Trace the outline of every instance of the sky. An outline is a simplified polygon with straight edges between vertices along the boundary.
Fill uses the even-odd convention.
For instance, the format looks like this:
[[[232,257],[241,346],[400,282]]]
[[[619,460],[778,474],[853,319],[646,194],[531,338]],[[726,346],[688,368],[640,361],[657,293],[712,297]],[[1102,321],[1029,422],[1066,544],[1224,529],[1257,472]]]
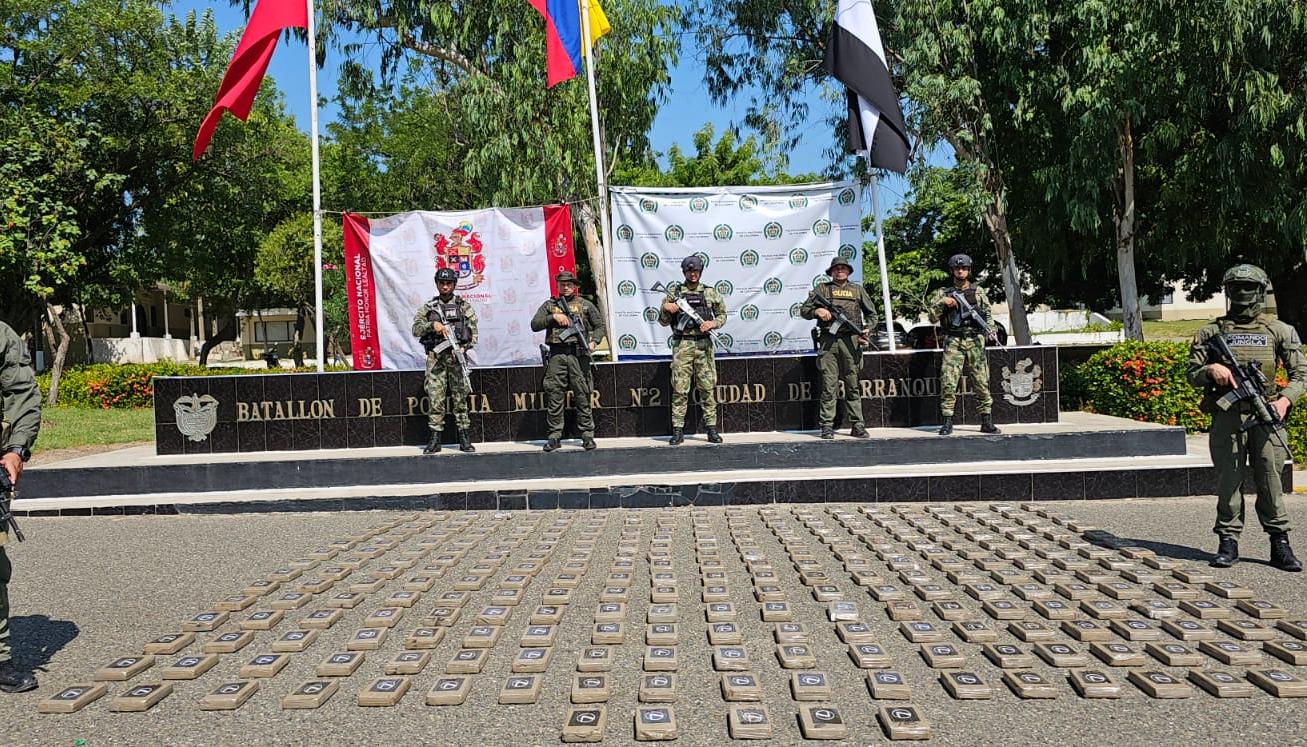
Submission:
[[[659,154],[665,153],[674,143],[679,143],[683,151],[693,152],[692,137],[706,123],[712,123],[718,133],[743,121],[749,102],[746,96],[720,106],[709,102],[702,64],[687,46],[672,73],[671,92],[656,118],[650,134],[651,145]],[[287,108],[301,130],[308,131],[310,124],[309,80],[306,44],[282,35],[267,71],[282,93]],[[822,101],[814,94],[809,101],[816,126],[801,138],[796,148],[788,154],[790,173],[821,173],[827,162],[822,153],[828,142],[824,121],[829,116],[831,104]],[[171,11],[180,17],[190,11],[212,10],[220,33],[240,33],[246,22],[245,12],[225,1],[176,0]],[[336,50],[328,48],[325,66],[317,72],[318,97],[327,102],[319,109],[320,131],[339,114],[331,100],[337,92],[337,70],[344,57]],[[904,179],[892,174],[881,185],[882,212],[900,203],[909,186]],[[222,126],[240,126],[234,119],[226,116]],[[578,145],[589,150],[589,141]],[[585,84],[579,80],[564,84]],[[602,76],[602,67],[596,74]]]

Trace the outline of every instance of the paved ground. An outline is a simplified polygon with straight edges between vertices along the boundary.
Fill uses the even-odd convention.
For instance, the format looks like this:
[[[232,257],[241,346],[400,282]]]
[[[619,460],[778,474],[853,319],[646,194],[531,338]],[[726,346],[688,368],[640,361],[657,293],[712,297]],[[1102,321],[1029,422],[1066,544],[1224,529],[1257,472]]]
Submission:
[[[933,725],[933,742],[945,744],[1152,743],[1303,743],[1304,700],[1277,699],[1260,690],[1244,700],[1221,700],[1195,689],[1186,700],[1154,700],[1126,680],[1129,668],[1108,666],[1090,656],[1089,668],[1108,672],[1123,684],[1121,700],[1086,700],[1075,694],[1063,670],[1036,658],[1032,669],[1052,684],[1053,700],[1021,700],[1001,680],[1003,672],[913,593],[915,565],[970,617],[997,631],[999,641],[1031,651],[929,560],[942,558],[975,574],[1039,563],[1038,550],[1065,561],[1079,556],[1035,531],[1072,541],[1068,526],[1023,510],[997,513],[986,505],[912,504],[779,505],[764,508],[513,514],[320,513],[27,519],[28,542],[14,549],[14,624],[20,659],[43,670],[37,693],[0,697],[4,743],[343,744],[399,742],[437,744],[557,744],[581,650],[590,645],[601,593],[626,587],[625,642],[614,646],[604,743],[622,744],[632,741],[651,595],[651,572],[673,573],[677,603],[677,687],[674,709],[682,744],[728,743],[727,710],[709,643],[705,586],[724,585],[773,725],[773,744],[803,742],[797,715],[807,705],[793,699],[773,641],[775,623],[762,621],[754,590],[773,584],[809,633],[810,649],[834,690],[828,700],[847,721],[849,745],[884,741],[874,713],[882,702],[871,699],[861,670],[798,569],[824,571],[839,597],[857,604],[857,613],[911,688],[911,701]],[[37,705],[66,686],[90,681],[96,670],[120,657],[139,656],[146,641],[180,630],[188,619],[319,548],[353,537],[363,541],[306,571],[177,654],[164,656],[128,682],[108,682],[109,694],[72,715],[39,714]],[[1205,569],[1212,507],[1207,499],[1045,504],[1060,520],[1092,524],[1186,568]],[[174,681],[175,691],[147,713],[111,713],[113,697],[139,685],[160,681],[162,670],[302,583],[372,546],[384,551],[274,627],[194,681]],[[416,564],[369,593],[328,630],[233,713],[200,711],[196,705],[314,610],[327,609],[333,596],[406,556]],[[282,710],[280,700],[302,683],[410,578],[441,574],[353,675],[339,679],[339,692],[319,710]],[[390,708],[361,708],[355,701],[452,586],[490,558],[483,588],[470,593],[461,613],[399,704]],[[965,668],[993,686],[992,700],[954,701],[886,608],[853,579],[863,568],[899,589],[965,658]],[[535,705],[497,704],[531,615],[571,562],[584,563],[585,571],[568,601]],[[462,706],[428,706],[424,700],[494,594],[533,570],[524,591]],[[1254,559],[1219,575],[1286,609],[1291,620],[1307,617],[1307,579],[1267,568],[1265,535],[1249,530],[1244,552]],[[1087,654],[1088,644],[1074,641],[1013,593],[1017,588],[986,579],[1031,620],[1057,631],[1055,640]],[[1203,654],[1198,669],[1221,669],[1242,677],[1248,667],[1226,666]],[[1307,671],[1263,654],[1261,663],[1307,678]],[[1307,499],[1289,501],[1297,526],[1307,526]],[[1183,680],[1188,671],[1146,657],[1148,665]],[[1149,585],[1125,581],[1151,599],[1162,599]],[[1235,602],[1204,592],[1199,597],[1233,607]],[[1120,582],[1131,569],[1104,573]],[[1297,640],[1276,629],[1275,640]],[[1032,551],[1017,556],[1023,539]]]

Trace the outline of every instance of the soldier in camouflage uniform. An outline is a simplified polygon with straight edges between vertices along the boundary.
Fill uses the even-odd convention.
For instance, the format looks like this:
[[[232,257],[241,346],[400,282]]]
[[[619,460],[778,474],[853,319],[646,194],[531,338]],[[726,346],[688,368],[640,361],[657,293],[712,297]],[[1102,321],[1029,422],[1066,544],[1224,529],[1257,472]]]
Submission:
[[[930,299],[929,312],[931,322],[938,325],[943,349],[940,377],[942,423],[938,435],[950,435],[953,431],[958,382],[965,369],[975,391],[978,409],[981,416],[981,433],[996,434],[1000,432],[993,422],[992,411],[992,397],[989,386],[989,372],[985,349],[986,337],[974,320],[962,320],[958,301],[952,297],[953,291],[962,294],[969,305],[981,314],[992,329],[993,321],[990,303],[983,290],[971,282],[972,259],[967,255],[960,254],[952,256],[948,263],[953,282],[951,286],[937,290]]]
[[[871,298],[862,285],[847,282],[853,268],[845,258],[836,256],[826,272],[833,280],[816,286],[800,309],[800,315],[805,319],[818,319],[817,364],[821,385],[819,420],[822,439],[833,439],[839,383],[843,381],[846,414],[851,426],[851,436],[858,438],[868,437],[862,412],[861,393],[859,378],[863,357],[862,351],[868,343],[871,328],[876,325],[876,314]],[[819,296],[840,309],[856,328],[849,328],[845,325],[832,325],[833,316],[830,311],[817,305]],[[839,327],[833,334],[832,327]]]
[[[717,415],[715,395],[716,373],[713,342],[708,332],[722,327],[726,319],[726,307],[720,294],[712,287],[699,282],[704,265],[701,258],[691,255],[681,262],[685,283],[676,282],[670,283],[660,309],[659,324],[671,327],[683,314],[676,302],[683,297],[704,321],[700,326],[674,330],[671,375],[672,436],[668,445],[678,445],[684,443],[684,424],[687,413],[692,380],[697,382],[707,440],[712,443],[721,443],[722,439],[717,430]]]
[[[469,391],[463,380],[461,367],[452,349],[448,348],[438,353],[431,352],[431,347],[444,341],[452,333],[454,343],[465,352],[475,347],[477,340],[477,320],[475,312],[466,300],[453,293],[459,276],[451,268],[442,268],[435,274],[438,296],[419,307],[413,322],[412,334],[422,339],[428,350],[425,383],[425,389],[430,405],[429,415],[430,441],[423,450],[423,454],[432,454],[441,451],[441,432],[444,426],[447,395],[451,398],[461,452],[475,452],[469,433],[470,424],[468,399]]]
[[[1279,447],[1270,428],[1261,426],[1243,430],[1242,426],[1250,411],[1247,401],[1223,410],[1216,403],[1235,383],[1230,368],[1213,360],[1208,340],[1222,334],[1240,366],[1256,360],[1268,379],[1263,391],[1268,406],[1284,421],[1291,405],[1307,391],[1307,362],[1298,333],[1293,327],[1265,313],[1265,301],[1269,278],[1261,269],[1246,263],[1230,268],[1223,277],[1223,289],[1230,306],[1227,313],[1196,331],[1191,347],[1187,378],[1194,386],[1204,388],[1203,411],[1212,414],[1208,448],[1217,474],[1217,515],[1214,531],[1219,537],[1219,549],[1211,564],[1216,567],[1230,567],[1239,558],[1237,541],[1245,523],[1242,490],[1245,466],[1250,466],[1257,494],[1256,511],[1261,525],[1270,537],[1272,566],[1295,573],[1303,568],[1292,552],[1288,539],[1290,527],[1280,476],[1287,454]],[[1277,365],[1283,365],[1288,375],[1287,385],[1281,389],[1275,382]]]
[[[31,367],[26,345],[9,325],[0,322],[0,416],[4,423],[4,448],[0,463],[12,482],[17,484],[40,428],[40,392]],[[13,568],[3,548],[8,536],[5,526],[0,525],[0,692],[15,693],[28,691],[37,688],[37,681],[34,675],[14,664],[11,657],[8,623],[9,612],[8,587]]]
[[[581,433],[583,448],[588,451],[596,448],[592,410],[592,394],[593,388],[591,355],[606,333],[606,325],[597,307],[578,293],[579,285],[576,276],[568,271],[561,271],[555,278],[560,296],[545,301],[532,318],[530,325],[533,331],[547,330],[545,343],[549,352],[543,383],[546,396],[549,434],[543,451],[550,452],[560,449],[564,426],[564,415],[567,392],[571,391],[577,414],[577,427]],[[588,342],[588,347],[582,347],[578,338],[568,334],[572,327],[572,318],[577,319]]]

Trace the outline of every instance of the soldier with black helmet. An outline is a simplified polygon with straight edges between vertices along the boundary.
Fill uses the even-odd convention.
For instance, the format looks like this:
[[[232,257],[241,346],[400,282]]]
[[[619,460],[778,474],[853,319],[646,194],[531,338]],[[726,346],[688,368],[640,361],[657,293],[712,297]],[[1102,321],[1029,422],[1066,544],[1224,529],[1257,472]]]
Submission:
[[[591,400],[593,388],[591,355],[606,333],[606,326],[597,306],[579,295],[579,282],[571,271],[560,271],[555,278],[559,295],[546,300],[532,318],[530,325],[533,331],[547,331],[545,344],[548,350],[543,385],[546,397],[549,433],[543,451],[552,452],[561,448],[567,393],[571,391],[577,415],[577,427],[581,434],[583,448],[588,451],[596,448]]]
[[[430,439],[422,454],[432,454],[441,451],[441,432],[444,426],[446,397],[451,398],[461,452],[475,452],[470,438],[469,393],[456,349],[462,354],[476,346],[477,338],[477,317],[470,304],[454,292],[459,276],[452,268],[441,268],[434,274],[438,295],[419,308],[413,321],[412,334],[422,340],[428,351],[425,381],[425,390],[429,400],[429,417]]]
[[[831,281],[819,284],[800,308],[801,318],[818,320],[817,365],[821,383],[819,421],[822,439],[833,439],[839,385],[843,382],[846,416],[851,426],[851,437],[868,438],[862,412],[861,391],[859,380],[864,348],[868,345],[871,328],[876,325],[876,314],[871,298],[861,284],[847,282],[853,269],[847,260],[837,254],[826,271]],[[832,313],[829,307],[837,309],[839,313]]]
[[[951,286],[939,289],[932,296],[929,307],[930,320],[939,327],[943,350],[940,377],[942,423],[938,435],[952,434],[958,384],[964,370],[971,380],[981,418],[981,433],[993,434],[1000,432],[992,420],[992,397],[989,386],[989,372],[985,350],[986,336],[978,323],[962,314],[962,306],[954,295],[959,293],[969,306],[980,313],[988,326],[993,327],[991,305],[984,291],[972,282],[972,260],[967,254],[956,254],[949,259],[948,265],[952,279]]]
[[[1219,537],[1218,553],[1210,564],[1223,568],[1232,566],[1239,558],[1238,539],[1244,524],[1243,478],[1245,466],[1250,466],[1257,495],[1255,507],[1261,525],[1270,537],[1272,566],[1290,572],[1302,571],[1301,562],[1294,556],[1288,540],[1290,525],[1280,475],[1288,454],[1276,443],[1284,438],[1282,429],[1277,435],[1270,426],[1243,427],[1251,405],[1246,401],[1224,410],[1216,404],[1234,385],[1234,375],[1227,365],[1213,361],[1210,342],[1221,334],[1240,367],[1255,361],[1266,375],[1262,393],[1282,423],[1291,407],[1307,390],[1307,361],[1296,329],[1264,312],[1270,278],[1256,265],[1238,264],[1225,272],[1221,283],[1228,303],[1227,313],[1199,329],[1192,340],[1188,370],[1189,382],[1205,390],[1201,408],[1212,416],[1208,447],[1216,471],[1217,514],[1214,531]],[[1283,389],[1276,382],[1275,370],[1282,364],[1289,378]]]
[[[673,355],[671,365],[671,415],[672,435],[668,445],[681,445],[684,441],[684,422],[687,414],[692,381],[697,384],[707,440],[711,443],[719,443],[723,440],[717,430],[717,409],[715,396],[716,372],[712,332],[722,327],[726,319],[726,307],[723,299],[716,289],[700,282],[704,264],[702,257],[691,255],[683,259],[681,267],[685,281],[668,284],[659,315],[659,324],[669,327],[685,314],[677,303],[683,299],[703,322],[678,328],[673,332]]]

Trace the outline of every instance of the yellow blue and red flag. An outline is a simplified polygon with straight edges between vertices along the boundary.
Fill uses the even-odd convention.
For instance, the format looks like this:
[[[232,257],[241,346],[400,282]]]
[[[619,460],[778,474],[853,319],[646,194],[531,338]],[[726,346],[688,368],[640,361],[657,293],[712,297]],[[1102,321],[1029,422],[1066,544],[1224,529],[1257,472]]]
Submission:
[[[609,22],[598,0],[591,0],[587,6],[590,24],[590,37],[583,40],[580,0],[530,0],[531,5],[544,17],[546,23],[547,85],[551,87],[578,75],[581,69],[583,56],[596,40],[611,30]]]

